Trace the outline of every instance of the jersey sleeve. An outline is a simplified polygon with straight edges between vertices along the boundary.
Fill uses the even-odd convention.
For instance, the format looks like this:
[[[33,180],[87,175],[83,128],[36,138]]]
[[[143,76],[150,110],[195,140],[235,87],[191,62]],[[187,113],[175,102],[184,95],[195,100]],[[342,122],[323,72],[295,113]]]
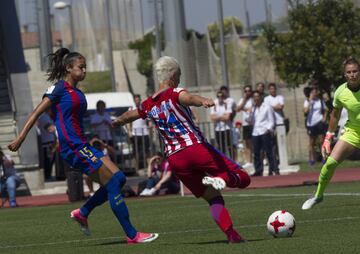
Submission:
[[[49,87],[45,93],[44,92],[43,98],[46,97],[48,97],[52,103],[58,102],[60,100],[64,93],[64,88],[63,83],[59,82],[57,82],[57,83]]]
[[[336,108],[342,108],[343,106],[340,100],[340,95],[343,90],[345,86],[344,84],[337,88],[334,94],[333,103],[333,107]]]
[[[146,110],[145,112],[147,101],[146,99],[145,101],[141,103],[139,107],[137,108],[138,112],[138,113],[142,119],[146,119],[147,117]]]
[[[172,98],[176,103],[181,104],[179,100],[179,96],[181,92],[183,92],[187,91],[186,89],[182,88],[175,88],[173,89]]]

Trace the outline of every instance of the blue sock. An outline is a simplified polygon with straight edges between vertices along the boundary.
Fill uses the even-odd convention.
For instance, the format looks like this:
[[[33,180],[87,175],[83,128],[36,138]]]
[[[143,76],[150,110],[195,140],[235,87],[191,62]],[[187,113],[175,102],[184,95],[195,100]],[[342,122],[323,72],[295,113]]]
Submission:
[[[100,187],[94,194],[94,195],[89,198],[84,205],[80,208],[80,212],[82,216],[87,217],[88,217],[94,208],[101,205],[108,200],[108,195],[107,191],[105,187]],[[124,174],[120,171],[114,174],[114,176],[119,180],[120,184],[120,190],[126,181],[126,178]]]
[[[106,188],[102,187],[100,187],[94,194],[94,195],[90,197],[80,209],[81,216],[88,217],[92,210],[96,207],[100,205],[101,205],[108,200],[108,196]]]
[[[121,187],[125,184],[126,180],[125,175],[121,172],[117,172],[109,181],[105,186],[108,194],[108,199],[110,203],[111,208],[121,225],[127,236],[132,239],[136,236],[137,230],[133,226],[130,221],[129,214],[127,207],[123,198],[121,194]]]

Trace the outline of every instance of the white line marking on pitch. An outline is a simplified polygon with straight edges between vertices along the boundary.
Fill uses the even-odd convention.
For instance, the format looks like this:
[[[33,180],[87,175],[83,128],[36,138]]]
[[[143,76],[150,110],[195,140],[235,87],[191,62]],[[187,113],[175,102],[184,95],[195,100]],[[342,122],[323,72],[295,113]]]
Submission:
[[[20,245],[16,245],[0,246],[0,249],[11,249],[20,248],[37,247],[48,246],[68,244],[80,243],[93,242],[107,240],[121,240],[121,237],[117,236],[113,236],[115,237],[94,238],[63,241],[43,243],[26,244]],[[343,217],[323,219],[313,220],[308,220],[296,221],[297,224],[316,223],[331,222],[335,221],[354,220],[360,219],[360,217],[351,217]],[[160,235],[179,234],[198,232],[215,231],[219,229],[214,226],[213,228],[195,229],[186,230],[182,231],[159,232]],[[235,226],[238,228],[247,228],[266,227],[266,223],[262,224],[255,224],[249,225]]]
[[[267,194],[222,194],[223,196],[228,197],[298,197],[309,196],[313,194],[311,193],[306,193],[296,194],[298,193],[290,194],[282,194],[272,193],[274,194],[269,193]],[[360,193],[326,193],[323,195],[328,196],[360,196]]]

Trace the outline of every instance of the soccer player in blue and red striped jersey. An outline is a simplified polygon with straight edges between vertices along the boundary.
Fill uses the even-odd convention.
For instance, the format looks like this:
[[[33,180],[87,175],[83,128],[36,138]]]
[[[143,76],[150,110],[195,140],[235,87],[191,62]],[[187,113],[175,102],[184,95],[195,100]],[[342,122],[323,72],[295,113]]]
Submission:
[[[206,108],[214,106],[214,100],[191,94],[184,89],[178,87],[180,80],[181,71],[176,58],[165,56],[159,59],[155,65],[155,69],[159,83],[159,90],[153,95],[143,101],[138,109],[128,111],[119,117],[113,122],[113,126],[123,125],[140,118],[147,118],[152,119],[165,146],[165,154],[167,155],[170,166],[175,174],[189,189],[196,197],[201,197],[206,200],[209,204],[212,217],[227,237],[229,243],[237,243],[244,242],[244,240],[233,227],[233,223],[227,210],[224,205],[224,201],[220,191],[226,187],[239,188],[246,188],[250,183],[250,177],[240,166],[218,151],[206,141],[198,127],[193,122],[190,106],[202,106]]]
[[[126,180],[125,176],[112,161],[101,152],[89,145],[84,135],[84,131],[82,121],[87,108],[86,96],[77,88],[78,82],[84,80],[86,73],[86,62],[85,57],[76,52],[71,52],[65,48],[61,48],[54,53],[49,55],[50,65],[48,72],[48,81],[56,81],[55,84],[48,88],[41,101],[28,118],[22,130],[18,136],[8,147],[12,151],[17,151],[26,137],[28,133],[40,115],[51,107],[52,114],[57,131],[61,156],[72,168],[81,169],[83,173],[87,174],[95,181],[99,182],[101,186],[95,193],[82,207],[71,212],[71,217],[80,224],[81,230],[86,234],[90,233],[88,226],[87,217],[94,208],[109,200],[111,208],[126,234],[128,244],[150,242],[157,238],[158,234],[141,233],[136,230],[130,221],[128,210],[120,191]]]

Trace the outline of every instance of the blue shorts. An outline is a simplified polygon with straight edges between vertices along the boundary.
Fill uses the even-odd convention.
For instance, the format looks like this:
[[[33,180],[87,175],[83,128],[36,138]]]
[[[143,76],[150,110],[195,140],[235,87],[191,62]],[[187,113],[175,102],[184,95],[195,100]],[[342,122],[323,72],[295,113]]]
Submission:
[[[61,150],[61,156],[72,168],[81,170],[84,173],[88,175],[94,172],[101,167],[103,163],[101,159],[104,155],[102,152],[97,150],[88,144],[83,144],[79,146],[72,149],[69,148]]]

